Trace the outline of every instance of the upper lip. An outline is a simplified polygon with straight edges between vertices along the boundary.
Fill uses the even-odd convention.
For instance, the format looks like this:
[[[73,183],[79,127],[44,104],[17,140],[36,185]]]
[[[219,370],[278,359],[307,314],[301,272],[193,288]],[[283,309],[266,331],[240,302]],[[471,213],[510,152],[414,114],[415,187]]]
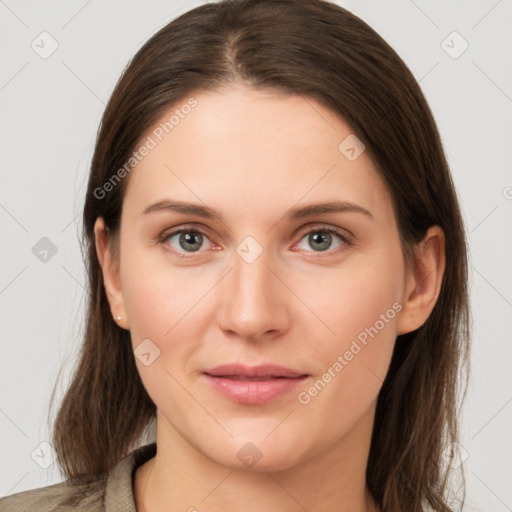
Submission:
[[[280,377],[295,378],[304,376],[308,374],[295,371],[288,368],[272,364],[265,364],[251,367],[238,364],[225,364],[211,368],[202,372],[214,376],[237,376],[250,378],[253,377],[264,377],[273,378]]]

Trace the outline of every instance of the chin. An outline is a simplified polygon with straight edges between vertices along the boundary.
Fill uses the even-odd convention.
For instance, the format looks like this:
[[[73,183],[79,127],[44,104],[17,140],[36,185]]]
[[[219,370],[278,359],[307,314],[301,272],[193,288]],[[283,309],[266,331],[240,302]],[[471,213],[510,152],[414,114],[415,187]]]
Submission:
[[[299,440],[288,436],[288,442],[283,442],[282,439],[273,439],[265,438],[267,434],[263,434],[258,437],[249,437],[245,436],[231,439],[225,444],[220,443],[216,444],[215,449],[203,453],[214,462],[234,470],[253,472],[279,471],[289,469],[308,457],[304,454],[304,443],[299,443]],[[302,449],[298,450],[299,445]]]

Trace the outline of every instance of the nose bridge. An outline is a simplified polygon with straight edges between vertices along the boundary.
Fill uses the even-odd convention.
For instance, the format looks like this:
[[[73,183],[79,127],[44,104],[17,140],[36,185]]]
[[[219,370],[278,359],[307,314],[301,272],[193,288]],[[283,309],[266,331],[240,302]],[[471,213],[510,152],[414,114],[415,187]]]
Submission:
[[[287,317],[283,295],[286,291],[274,274],[270,269],[274,265],[270,252],[266,250],[260,250],[260,255],[256,254],[257,247],[249,240],[246,246],[242,241],[233,257],[233,268],[228,277],[223,293],[220,322],[223,329],[227,331],[235,332],[241,337],[249,339],[257,339],[271,331],[275,334],[284,329]]]

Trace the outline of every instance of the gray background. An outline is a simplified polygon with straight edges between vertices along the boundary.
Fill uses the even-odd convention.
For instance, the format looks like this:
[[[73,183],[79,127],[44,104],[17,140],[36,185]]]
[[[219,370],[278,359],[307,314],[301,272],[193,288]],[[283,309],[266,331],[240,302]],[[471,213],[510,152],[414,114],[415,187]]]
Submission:
[[[0,496],[61,481],[53,460],[45,418],[49,397],[61,365],[63,369],[58,398],[68,381],[83,326],[84,274],[78,238],[86,180],[97,127],[105,104],[121,72],[134,52],[159,28],[183,12],[201,3],[190,1],[126,1],[92,0],[28,1],[0,0],[1,48],[0,100],[1,104],[1,180],[0,203],[1,243],[0,308],[1,321]],[[512,141],[511,0],[449,1],[406,0],[394,1],[339,1],[375,28],[397,51],[418,78],[437,120],[463,209],[471,250],[471,286],[474,323],[471,384],[461,417],[464,437],[462,441],[467,482],[467,510],[512,511],[511,429],[512,417],[511,355],[512,302],[511,231],[512,202],[511,145]],[[451,32],[457,31],[470,47],[455,59],[465,43]],[[54,44],[59,44],[54,53],[44,58]]]

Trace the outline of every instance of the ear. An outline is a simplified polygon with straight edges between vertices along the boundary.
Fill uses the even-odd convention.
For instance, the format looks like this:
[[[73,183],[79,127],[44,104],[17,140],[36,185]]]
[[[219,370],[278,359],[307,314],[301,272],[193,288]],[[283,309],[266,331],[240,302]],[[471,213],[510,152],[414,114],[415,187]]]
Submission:
[[[398,335],[405,334],[416,330],[426,322],[435,305],[439,295],[445,268],[445,238],[443,230],[438,226],[432,226],[427,232],[424,238],[415,248],[416,260],[412,262],[406,272],[406,281],[402,303],[402,308],[398,322]]]
[[[107,231],[102,217],[97,217],[94,228],[96,250],[100,266],[102,271],[105,290],[110,306],[114,321],[121,327],[125,329],[129,329],[129,324],[122,292],[119,269],[118,259],[114,257],[112,249],[109,245]],[[121,317],[120,321],[117,317]]]

